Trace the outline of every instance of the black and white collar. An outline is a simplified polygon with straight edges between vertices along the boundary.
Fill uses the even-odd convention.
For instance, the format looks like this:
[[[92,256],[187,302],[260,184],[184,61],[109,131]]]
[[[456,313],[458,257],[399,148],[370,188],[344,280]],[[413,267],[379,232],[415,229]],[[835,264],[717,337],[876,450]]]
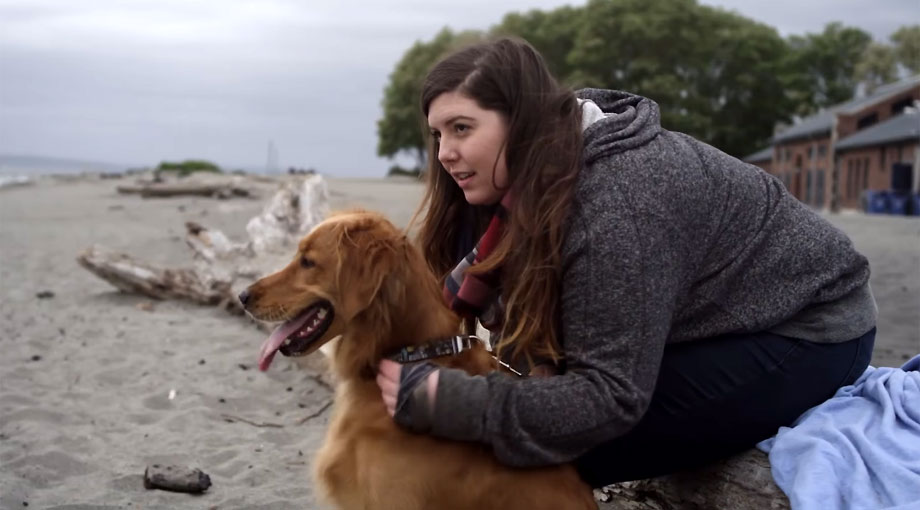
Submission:
[[[452,356],[470,350],[478,344],[485,346],[485,341],[474,335],[459,335],[431,340],[424,344],[404,347],[386,356],[386,358],[403,364],[416,362],[446,356]],[[506,363],[499,359],[492,354],[497,363],[518,377],[524,377],[521,373]]]
[[[458,335],[449,337],[435,339],[421,345],[407,346],[385,357],[391,360],[401,363],[411,363],[439,357],[456,355],[471,349],[478,344],[483,344],[483,341],[475,335]]]

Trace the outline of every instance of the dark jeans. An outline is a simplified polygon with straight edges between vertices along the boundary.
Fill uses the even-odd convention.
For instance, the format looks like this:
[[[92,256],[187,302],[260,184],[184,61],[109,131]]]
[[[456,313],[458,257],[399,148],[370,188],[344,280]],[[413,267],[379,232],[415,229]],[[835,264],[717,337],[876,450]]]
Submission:
[[[776,433],[779,427],[789,425],[805,411],[829,398],[841,387],[853,383],[869,365],[875,337],[875,328],[859,338],[838,344],[822,344],[766,333],[721,336],[711,339],[670,345],[665,348],[659,376],[649,408],[636,427],[626,434],[591,450],[574,462],[583,479],[595,488],[621,481],[649,478],[696,467],[743,451]]]

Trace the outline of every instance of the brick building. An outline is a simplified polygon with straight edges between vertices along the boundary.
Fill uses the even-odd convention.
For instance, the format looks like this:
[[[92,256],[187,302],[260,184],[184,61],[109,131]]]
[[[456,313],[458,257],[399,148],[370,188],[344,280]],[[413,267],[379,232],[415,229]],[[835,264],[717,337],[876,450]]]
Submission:
[[[912,113],[915,103],[920,103],[920,75],[877,88],[872,94],[836,105],[804,119],[774,136],[772,146],[749,156],[745,160],[780,178],[790,192],[800,200],[816,208],[859,207],[864,190],[882,190],[890,187],[892,165],[899,162],[910,163],[914,167],[913,190],[917,189],[918,179],[916,174],[920,165],[920,117]]]
[[[916,191],[918,179],[917,173],[920,168],[916,163],[918,156],[918,140],[920,140],[920,113],[913,111],[896,116],[878,124],[855,133],[836,144],[839,177],[838,188],[838,206],[848,208],[861,208],[861,195],[864,190],[883,190],[892,186],[892,168],[895,163],[904,163],[913,164],[912,186]]]

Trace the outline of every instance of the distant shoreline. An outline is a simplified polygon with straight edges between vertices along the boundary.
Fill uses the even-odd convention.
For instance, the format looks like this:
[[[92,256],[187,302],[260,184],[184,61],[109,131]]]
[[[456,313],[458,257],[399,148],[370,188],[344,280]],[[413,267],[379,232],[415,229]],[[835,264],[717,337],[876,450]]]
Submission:
[[[75,176],[82,174],[90,175],[101,174],[119,174],[128,175],[152,170],[156,165],[126,164],[65,158],[20,155],[0,154],[0,179],[7,181],[20,178],[34,179],[35,177],[61,175]],[[378,176],[352,176],[348,175],[340,176],[318,172],[326,178],[373,182],[383,180],[390,182],[398,182],[402,180],[409,182],[419,182],[410,178],[403,179],[399,176],[389,177],[383,172]],[[252,175],[279,176],[288,175],[287,171],[267,172],[262,168],[241,166],[222,168],[225,172],[229,173],[238,169]]]
[[[63,158],[35,156],[2,154],[0,158],[0,175],[33,175],[66,174],[109,172],[124,172],[133,168],[141,169],[144,165],[132,165],[108,162]]]

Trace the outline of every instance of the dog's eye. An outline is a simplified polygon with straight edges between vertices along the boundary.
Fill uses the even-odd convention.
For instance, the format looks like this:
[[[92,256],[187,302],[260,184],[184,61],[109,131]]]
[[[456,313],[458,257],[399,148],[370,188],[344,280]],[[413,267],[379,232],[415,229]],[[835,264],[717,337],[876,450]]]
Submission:
[[[301,267],[306,268],[311,268],[315,266],[315,262],[313,260],[306,257],[301,257],[300,262]]]

